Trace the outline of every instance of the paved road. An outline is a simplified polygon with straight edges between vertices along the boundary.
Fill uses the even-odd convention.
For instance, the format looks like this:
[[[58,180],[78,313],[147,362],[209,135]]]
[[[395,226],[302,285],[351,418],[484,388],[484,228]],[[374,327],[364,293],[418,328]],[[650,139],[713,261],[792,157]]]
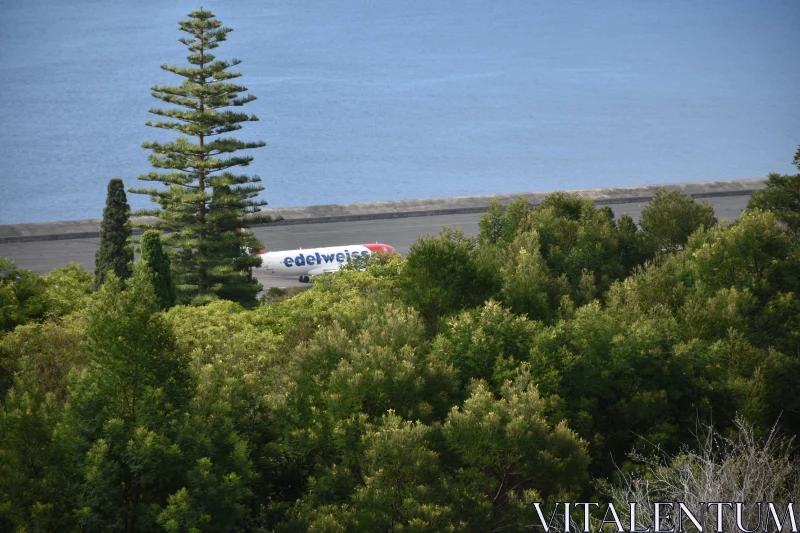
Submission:
[[[448,215],[347,222],[258,227],[254,229],[256,235],[269,250],[273,250],[381,242],[392,245],[400,254],[405,254],[418,236],[437,233],[444,226],[461,227],[466,234],[477,234],[480,214]],[[78,263],[91,272],[94,267],[94,256],[99,244],[99,237],[77,239],[0,244],[0,257],[11,257],[20,267],[44,273],[72,262]],[[749,196],[728,196],[706,199],[713,205],[717,218],[732,220],[738,217],[747,204]],[[626,212],[637,220],[646,202],[611,205],[616,215]],[[286,287],[300,285],[297,281],[263,276],[258,276],[265,287]]]

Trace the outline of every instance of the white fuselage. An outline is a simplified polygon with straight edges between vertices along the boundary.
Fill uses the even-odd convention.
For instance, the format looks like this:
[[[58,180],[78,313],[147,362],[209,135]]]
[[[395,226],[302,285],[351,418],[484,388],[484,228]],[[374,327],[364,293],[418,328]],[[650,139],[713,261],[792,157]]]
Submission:
[[[356,257],[366,256],[376,252],[393,252],[394,250],[390,245],[376,244],[340,246],[291,250],[259,253],[263,263],[258,269],[264,274],[290,278],[295,277],[303,281],[308,281],[310,276],[336,271]]]

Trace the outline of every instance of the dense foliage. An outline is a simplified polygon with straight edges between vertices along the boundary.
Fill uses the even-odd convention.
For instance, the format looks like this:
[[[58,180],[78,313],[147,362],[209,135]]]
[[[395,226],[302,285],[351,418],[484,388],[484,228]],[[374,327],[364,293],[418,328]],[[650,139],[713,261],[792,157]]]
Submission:
[[[676,190],[669,191],[661,189],[642,212],[639,223],[644,231],[650,234],[654,245],[660,250],[675,251],[683,249],[687,243],[691,234],[701,227],[709,228],[717,222],[710,204],[696,201],[689,196],[683,196]]]
[[[800,173],[793,175],[782,175],[772,172],[767,179],[766,188],[756,192],[752,195],[748,205],[749,208],[773,211],[780,222],[784,224],[788,234],[794,242],[800,242]],[[800,148],[799,146],[793,161],[800,171]]]
[[[674,478],[717,487],[688,465],[779,464],[786,475],[768,480],[767,493],[797,497],[791,447],[775,460],[735,450],[730,463],[704,453],[709,441],[696,440],[700,424],[731,440],[746,426],[748,443],[767,436],[771,441],[800,434],[800,249],[779,214],[763,208],[745,212],[734,224],[715,224],[706,206],[665,192],[644,211],[650,214],[646,228],[575,196],[555,194],[533,209],[522,198],[505,207],[495,202],[481,221],[477,238],[449,229],[417,240],[406,258],[377,257],[366,266],[319,278],[311,289],[292,296],[273,294],[253,310],[225,300],[198,307],[163,304],[151,250],[124,286],[114,275],[93,295],[91,276],[73,265],[41,277],[4,261],[0,289],[4,335],[0,339],[3,402],[0,416],[0,529],[11,531],[261,531],[265,532],[520,531],[539,521],[530,501],[588,501],[600,490],[624,500],[642,476],[658,488]],[[668,213],[697,213],[691,226],[674,227]],[[672,457],[689,454],[655,465],[646,457]]]
[[[122,180],[117,178],[109,180],[106,204],[103,213],[100,235],[100,245],[95,257],[95,287],[100,287],[110,271],[121,280],[125,280],[131,276],[134,257],[133,248],[131,244],[132,230],[130,218],[131,212],[127,199]]]
[[[262,189],[259,177],[236,174],[233,169],[249,165],[253,157],[241,155],[241,151],[265,146],[263,142],[245,142],[226,135],[242,128],[242,123],[259,120],[256,116],[230,110],[257,99],[252,95],[242,95],[248,88],[229,82],[242,74],[228,69],[239,64],[239,60],[219,61],[211,52],[225,41],[231,29],[223,27],[210,11],[200,9],[180,23],[180,29],[188,35],[179,41],[188,47],[188,66],[162,65],[163,69],[186,79],[178,86],[153,86],[151,95],[175,107],[150,109],[150,113],[164,118],[146,125],[179,133],[178,139],[171,142],[146,142],[142,146],[152,151],[150,161],[155,170],[137,179],[165,184],[167,189],[145,188],[131,190],[136,193],[148,194],[161,208],[136,213],[158,217],[156,222],[140,224],[144,227],[160,230],[171,261],[179,301],[201,304],[220,298],[253,304],[262,286],[250,275],[250,268],[260,264],[260,256],[241,253],[248,248],[258,250],[261,246],[250,231],[243,231],[258,220],[244,215],[256,213],[266,202],[256,199]]]
[[[162,247],[160,234],[153,230],[148,230],[142,236],[140,240],[141,252],[141,260],[146,263],[149,268],[149,275],[154,289],[160,309],[168,309],[175,305],[177,296],[171,272],[171,265],[169,257]]]

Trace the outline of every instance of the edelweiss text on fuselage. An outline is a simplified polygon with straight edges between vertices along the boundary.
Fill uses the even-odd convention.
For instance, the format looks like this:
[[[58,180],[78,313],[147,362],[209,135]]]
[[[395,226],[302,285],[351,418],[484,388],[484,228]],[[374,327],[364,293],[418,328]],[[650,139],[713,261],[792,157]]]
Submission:
[[[371,244],[339,246],[269,252],[259,252],[263,263],[259,269],[264,274],[281,277],[295,277],[302,282],[309,282],[312,276],[336,271],[355,258],[368,256],[373,253],[394,253],[394,248],[384,244],[376,243]]]
[[[284,257],[282,262],[287,268],[305,266],[321,265],[326,264],[350,262],[351,257],[364,256],[370,255],[370,251],[362,251],[354,250],[352,253],[345,248],[344,252],[321,254],[319,251],[312,254],[305,254],[301,253],[293,257],[289,256]]]

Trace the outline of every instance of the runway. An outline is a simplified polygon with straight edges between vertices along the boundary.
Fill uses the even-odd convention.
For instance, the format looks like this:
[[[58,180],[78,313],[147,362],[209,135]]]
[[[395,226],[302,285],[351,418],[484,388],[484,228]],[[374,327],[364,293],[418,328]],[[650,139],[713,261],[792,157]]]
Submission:
[[[444,225],[451,228],[460,227],[467,234],[477,235],[480,214],[462,214],[341,222],[333,222],[261,227],[254,228],[255,233],[268,251],[379,242],[391,245],[404,256],[418,237],[428,234],[437,234]],[[95,253],[99,246],[99,238],[79,238],[73,239],[0,244],[0,257],[8,257],[14,260],[18,266],[42,274],[72,262],[82,265],[87,271],[93,271]],[[731,221],[737,218],[746,206],[749,195],[707,198],[714,208],[717,218]],[[619,216],[626,212],[637,220],[647,201],[611,205],[615,215]],[[275,278],[255,273],[265,288],[305,285],[294,279]]]

